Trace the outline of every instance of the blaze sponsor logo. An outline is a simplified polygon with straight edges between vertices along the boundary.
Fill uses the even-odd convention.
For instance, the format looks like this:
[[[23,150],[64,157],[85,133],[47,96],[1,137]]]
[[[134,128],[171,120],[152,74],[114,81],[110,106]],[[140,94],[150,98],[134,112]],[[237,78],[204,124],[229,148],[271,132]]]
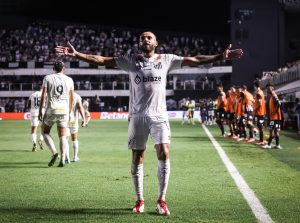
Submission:
[[[143,77],[143,82],[161,82],[161,76],[154,77],[150,76],[146,77]]]
[[[140,84],[142,82],[140,81],[147,82],[157,83],[161,82],[161,76],[157,76],[155,77],[151,76],[143,77],[142,78],[138,75],[137,74],[134,80],[136,84]]]

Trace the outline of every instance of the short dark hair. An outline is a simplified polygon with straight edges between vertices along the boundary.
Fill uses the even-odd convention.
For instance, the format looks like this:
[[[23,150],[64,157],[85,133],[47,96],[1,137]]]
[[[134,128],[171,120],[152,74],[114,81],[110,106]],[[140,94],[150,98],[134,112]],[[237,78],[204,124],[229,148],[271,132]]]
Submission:
[[[255,80],[253,83],[253,86],[258,88],[259,86],[260,88],[260,84],[259,80]]]
[[[64,62],[60,60],[58,60],[54,62],[53,70],[56,72],[61,72],[64,67]]]
[[[242,85],[242,88],[245,90],[247,90],[247,86],[246,85]]]
[[[274,87],[272,83],[269,83],[265,86],[268,87]]]

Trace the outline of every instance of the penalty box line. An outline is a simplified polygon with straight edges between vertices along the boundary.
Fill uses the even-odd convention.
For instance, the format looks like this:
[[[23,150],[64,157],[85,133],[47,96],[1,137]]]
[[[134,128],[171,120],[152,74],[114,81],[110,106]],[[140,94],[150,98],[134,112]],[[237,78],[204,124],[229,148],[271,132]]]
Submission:
[[[238,188],[244,198],[247,202],[256,218],[260,223],[272,223],[274,222],[270,216],[267,212],[267,211],[256,196],[253,190],[252,190],[231,161],[223,149],[217,141],[212,135],[205,125],[201,125],[204,130],[217,151],[222,161],[226,167]]]

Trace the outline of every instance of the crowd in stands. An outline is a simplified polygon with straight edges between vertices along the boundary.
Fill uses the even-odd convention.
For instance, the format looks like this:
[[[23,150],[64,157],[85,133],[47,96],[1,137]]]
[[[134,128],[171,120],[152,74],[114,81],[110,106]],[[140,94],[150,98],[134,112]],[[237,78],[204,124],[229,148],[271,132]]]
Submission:
[[[264,80],[272,77],[280,75],[282,73],[284,73],[289,69],[300,64],[300,59],[289,63],[286,63],[286,65],[277,69],[276,71],[266,71],[262,73],[262,78],[261,76],[260,80]]]
[[[133,53],[138,51],[138,38],[140,31],[124,29],[119,29],[100,27],[99,26],[89,27],[85,25],[68,25],[63,28],[55,28],[48,24],[42,23],[34,23],[25,28],[12,30],[4,29],[0,29],[0,62],[26,62],[30,61],[39,62],[50,62],[57,58],[54,51],[56,45],[66,44],[68,40],[75,46],[78,51],[105,56],[118,56],[125,53]],[[223,52],[226,43],[212,37],[204,37],[187,34],[173,34],[156,32],[159,42],[157,49],[157,53],[171,53],[183,56],[188,56],[200,54],[215,54]],[[65,59],[71,61],[75,59],[70,57]]]

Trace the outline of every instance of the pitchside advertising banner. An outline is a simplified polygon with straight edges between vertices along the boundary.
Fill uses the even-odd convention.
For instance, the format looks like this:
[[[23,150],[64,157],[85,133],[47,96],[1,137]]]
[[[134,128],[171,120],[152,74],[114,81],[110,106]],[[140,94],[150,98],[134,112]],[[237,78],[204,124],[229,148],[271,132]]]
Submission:
[[[128,112],[91,112],[91,118],[94,119],[128,119]],[[0,120],[30,120],[31,116],[30,112],[25,112],[27,113],[0,113]],[[168,115],[169,119],[182,119],[183,112],[181,111],[168,111]],[[199,111],[195,111],[194,116],[195,119],[199,118]]]

